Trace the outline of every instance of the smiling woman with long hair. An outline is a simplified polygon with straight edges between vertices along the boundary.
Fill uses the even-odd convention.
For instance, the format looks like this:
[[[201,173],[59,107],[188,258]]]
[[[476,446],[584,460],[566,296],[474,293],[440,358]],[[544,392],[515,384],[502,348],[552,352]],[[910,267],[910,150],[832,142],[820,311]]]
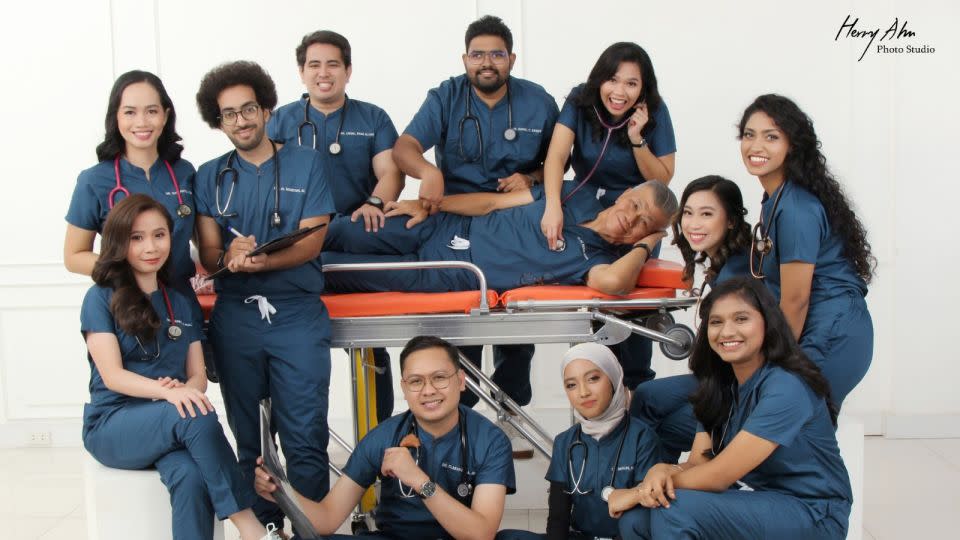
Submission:
[[[691,402],[699,424],[688,462],[678,464],[659,464],[652,467],[635,493],[642,509],[633,509],[621,518],[621,535],[625,538],[797,539],[814,538],[845,538],[852,496],[849,480],[835,436],[836,414],[826,379],[798,346],[773,296],[756,280],[744,276],[720,283],[700,306],[701,323],[690,364],[698,385]],[[738,484],[749,486],[752,490],[740,490]]]
[[[86,293],[81,310],[81,330],[86,341],[91,371],[90,401],[84,408],[83,440],[86,450],[105,466],[126,469],[156,468],[171,494],[174,539],[213,538],[214,516],[233,521],[244,540],[279,538],[265,530],[250,509],[256,497],[249,479],[245,481],[211,404],[204,393],[207,386],[200,340],[202,322],[194,317],[190,300],[177,290],[166,286],[165,277],[169,275],[173,220],[162,205],[144,194],[134,194],[115,205],[103,227],[102,251],[92,271],[95,285]]]

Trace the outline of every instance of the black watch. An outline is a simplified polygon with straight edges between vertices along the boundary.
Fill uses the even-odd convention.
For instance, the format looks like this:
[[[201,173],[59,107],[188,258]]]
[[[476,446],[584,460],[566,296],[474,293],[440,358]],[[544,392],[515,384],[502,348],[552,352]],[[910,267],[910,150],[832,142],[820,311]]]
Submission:
[[[641,138],[641,142],[635,144],[631,142],[631,146],[634,148],[642,148],[646,146],[647,146],[647,142],[645,138]]]
[[[646,252],[646,257],[650,259],[652,252],[651,248],[645,243],[643,242],[639,242],[632,245],[633,249],[639,248],[644,249]]]
[[[377,208],[382,211],[384,210],[384,202],[378,196],[371,195],[365,200],[365,204],[368,204]]]
[[[419,497],[422,499],[426,499],[432,497],[436,492],[436,483],[430,480],[426,480],[420,488],[419,493]]]

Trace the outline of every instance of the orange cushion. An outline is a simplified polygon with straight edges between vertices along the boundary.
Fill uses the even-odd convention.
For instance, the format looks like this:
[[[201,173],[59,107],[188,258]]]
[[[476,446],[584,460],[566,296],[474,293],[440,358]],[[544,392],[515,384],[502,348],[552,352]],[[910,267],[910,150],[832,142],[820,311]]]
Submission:
[[[441,293],[417,293],[395,292],[336,294],[321,296],[331,316],[335,318],[416,314],[457,313],[469,313],[471,309],[478,308],[480,298],[479,291],[461,291]],[[495,291],[487,290],[488,304],[491,308],[496,306],[498,296]]]
[[[514,289],[504,292],[501,296],[501,304],[505,305],[511,301],[536,300],[578,300],[607,299],[644,299],[673,298],[677,294],[674,288],[660,287],[638,288],[623,296],[608,295],[594,289],[584,286],[542,285],[544,286],[531,286]]]
[[[637,278],[637,286],[642,288],[645,287],[666,287],[674,289],[688,289],[693,284],[683,281],[682,277],[683,265],[679,263],[658,259],[650,259],[645,264]]]

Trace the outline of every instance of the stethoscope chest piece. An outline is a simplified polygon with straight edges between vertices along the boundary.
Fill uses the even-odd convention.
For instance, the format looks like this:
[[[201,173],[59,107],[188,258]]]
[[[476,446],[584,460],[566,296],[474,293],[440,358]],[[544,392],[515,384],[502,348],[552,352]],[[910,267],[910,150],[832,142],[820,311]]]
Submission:
[[[334,142],[329,145],[329,153],[333,155],[338,155],[340,154],[342,149],[341,144],[337,142]]]
[[[755,247],[756,251],[764,255],[768,254],[772,251],[773,247],[773,240],[768,236],[763,237],[755,239]]]
[[[515,129],[511,127],[508,127],[504,132],[504,139],[508,141],[512,141],[516,139],[517,137],[517,133]]]
[[[167,334],[169,339],[174,341],[181,337],[182,333],[182,328],[178,325],[174,324],[168,327]]]
[[[462,481],[457,487],[457,493],[461,498],[465,498],[470,495],[472,490],[469,484]]]
[[[601,498],[604,502],[608,502],[610,496],[614,490],[613,486],[608,485],[604,487],[601,491]]]
[[[178,216],[182,218],[190,216],[192,213],[191,207],[186,204],[181,204],[177,206],[176,212]]]

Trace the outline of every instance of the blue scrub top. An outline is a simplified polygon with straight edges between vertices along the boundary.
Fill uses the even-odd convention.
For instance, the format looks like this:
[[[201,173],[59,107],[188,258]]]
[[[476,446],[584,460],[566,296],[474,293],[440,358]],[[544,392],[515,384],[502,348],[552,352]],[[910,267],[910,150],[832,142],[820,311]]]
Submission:
[[[512,103],[512,125],[518,136],[512,141],[505,140],[504,134],[508,127],[508,100],[506,95],[491,109],[477,96],[466,75],[451,78],[428,92],[426,99],[404,132],[418,140],[424,150],[435,147],[436,162],[445,178],[445,194],[496,191],[499,179],[518,172],[529,173],[542,167],[558,114],[556,102],[540,85],[511,76],[508,80],[510,99]],[[481,158],[479,140],[476,135],[476,123],[469,121],[464,123],[461,137],[460,122],[466,115],[466,100],[471,99],[471,112],[478,120],[483,142],[483,154]],[[468,163],[468,159],[477,157],[476,161]],[[463,155],[459,152],[462,143]]]
[[[399,441],[410,432],[410,414],[406,413],[391,417],[372,430],[360,441],[343,469],[345,475],[364,488],[369,487],[379,477],[381,482],[380,501],[374,512],[377,528],[393,538],[451,538],[415,493],[411,499],[400,496],[397,478],[380,478],[381,466],[385,449],[399,446]],[[467,432],[468,476],[473,485],[498,484],[506,486],[508,495],[517,491],[510,442],[502,430],[480,414],[460,404],[459,413],[463,416]],[[462,462],[460,428],[459,423],[450,432],[436,439],[421,429],[416,433],[421,442],[419,466],[435,483],[450,495],[456,497],[457,486],[461,481]],[[409,486],[405,486],[403,491],[409,493]],[[469,506],[470,502],[460,501]]]
[[[336,211],[341,214],[350,214],[362,205],[372,193],[378,181],[373,169],[372,160],[378,153],[392,149],[398,137],[397,130],[385,111],[373,104],[347,98],[345,109],[346,113],[339,139],[342,151],[336,155],[329,153],[329,145],[335,141],[344,107],[327,115],[311,106],[307,106],[310,120],[316,126],[317,134],[316,148],[323,163],[324,178],[328,179],[332,191]],[[287,144],[298,145],[298,128],[304,120],[304,107],[309,99],[306,95],[299,100],[288,104],[276,110],[267,125],[267,132],[271,139]],[[313,148],[313,130],[307,125],[300,132],[304,147]]]
[[[748,250],[731,253],[717,274],[711,287],[714,287],[732,278],[751,275],[749,267],[749,248]]]
[[[168,315],[163,294],[159,290],[149,294],[150,301],[161,322],[155,339],[138,343],[137,338],[126,333],[119,328],[110,310],[110,303],[115,290],[111,288],[94,285],[87,292],[83,300],[80,314],[82,334],[95,333],[111,333],[117,337],[124,369],[151,379],[168,376],[185,382],[187,353],[190,344],[201,339],[202,319],[197,318],[193,307],[194,301],[172,287],[166,287],[176,323],[184,331],[176,341],[167,338]],[[84,433],[90,430],[101,416],[112,410],[131,403],[149,402],[149,399],[132,397],[115,392],[107,388],[92,358],[88,352],[91,374],[89,385],[90,402],[84,406]]]
[[[278,154],[257,167],[235,154],[232,165],[239,173],[229,208],[225,207],[230,192],[232,174],[223,175],[219,203],[226,213],[237,212],[237,217],[222,217],[218,215],[217,186],[218,173],[226,167],[230,152],[202,165],[197,173],[196,198],[198,211],[201,215],[213,217],[219,225],[225,251],[235,237],[226,227],[231,226],[245,235],[254,235],[259,245],[299,229],[301,220],[335,213],[333,200],[323,174],[323,167],[318,153],[295,145],[285,145],[278,150]],[[322,265],[319,257],[295,267],[276,271],[253,273],[240,272],[228,274],[215,280],[217,294],[247,296],[254,294],[289,298],[318,295],[323,289]],[[274,209],[274,181],[277,159],[280,163],[280,210],[282,225],[278,228],[272,227],[269,222]]]
[[[857,275],[853,266],[843,253],[843,243],[841,237],[832,230],[823,206],[817,198],[803,187],[789,181],[783,183],[770,198],[764,193],[762,207],[763,223],[771,223],[769,233],[774,245],[773,251],[764,258],[763,271],[766,276],[764,282],[779,301],[781,290],[780,265],[792,262],[815,264],[810,296],[810,309],[815,311],[817,304],[851,293],[866,296],[867,284]],[[772,220],[773,204],[780,189],[784,191]]]
[[[486,215],[473,218],[469,231],[471,260],[483,270],[492,289],[504,290],[521,286],[544,284],[562,284],[571,285],[585,283],[589,270],[599,264],[610,264],[618,259],[619,247],[605,241],[595,232],[579,225],[595,218],[602,208],[598,201],[582,189],[563,204],[564,222],[562,234],[566,244],[564,251],[551,251],[539,227],[546,204],[542,185],[536,185],[530,190],[535,200],[530,204],[493,212]],[[572,187],[567,181],[561,194],[565,197]]]
[[[605,206],[610,206],[623,191],[646,181],[637,165],[632,147],[619,145],[616,141],[616,130],[596,171],[584,188],[596,194],[601,187],[605,193],[600,196]],[[598,140],[594,134],[594,129],[584,114],[595,114],[592,110],[583,110],[576,105],[576,100],[585,85],[581,84],[571,90],[559,115],[558,122],[574,132],[575,140],[571,158],[571,164],[575,173],[574,183],[579,184],[595,165],[602,149],[606,129]],[[652,118],[656,123],[655,127],[644,136],[651,151],[657,158],[677,152],[675,137],[669,110],[664,100],[660,105],[652,114]]]
[[[800,377],[778,366],[765,364],[737,389],[738,399],[734,406],[724,440],[724,446],[730,443],[739,431],[743,430],[779,445],[775,451],[761,464],[742,478],[743,482],[758,491],[773,491],[800,498],[820,517],[832,516],[843,524],[847,521],[852,494],[848,475],[841,456],[826,401],[818,397]],[[704,432],[703,426],[698,424],[697,431]]]
[[[190,256],[189,243],[194,230],[196,206],[194,202],[194,186],[195,168],[188,161],[181,159],[171,164],[180,188],[181,199],[194,211],[187,217],[178,217],[176,209],[179,204],[173,182],[163,160],[159,159],[150,167],[150,181],[142,169],[121,158],[120,163],[121,184],[132,194],[145,194],[161,203],[170,214],[174,224],[171,247],[171,268],[176,282],[185,283],[196,274],[196,267]],[[109,193],[117,186],[113,160],[107,160],[81,172],[74,190],[66,217],[68,223],[82,229],[101,233],[109,210]],[[119,203],[125,196],[119,192],[115,198],[115,203]]]
[[[623,422],[598,441],[591,436],[581,433],[579,438],[586,446],[586,463],[584,446],[571,447],[577,439],[579,423],[555,437],[552,453],[552,458],[546,477],[546,481],[563,483],[566,491],[574,491],[574,482],[580,475],[580,466],[584,466],[583,475],[579,483],[580,491],[593,490],[588,494],[572,494],[573,503],[571,527],[589,536],[613,537],[618,535],[618,520],[610,517],[607,502],[602,501],[601,494],[604,487],[610,485],[617,489],[634,487],[642,481],[650,467],[658,463],[661,452],[659,443],[653,431],[640,420],[628,414]],[[615,475],[611,481],[621,439],[623,437],[623,446]],[[574,477],[570,474],[571,460]]]

